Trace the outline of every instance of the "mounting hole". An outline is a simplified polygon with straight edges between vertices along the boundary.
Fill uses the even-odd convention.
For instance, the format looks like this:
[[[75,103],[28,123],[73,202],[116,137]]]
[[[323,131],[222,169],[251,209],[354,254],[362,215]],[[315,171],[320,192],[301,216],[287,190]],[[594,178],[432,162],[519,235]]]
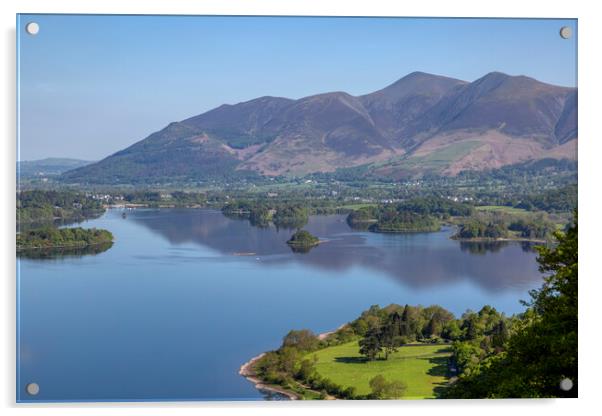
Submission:
[[[25,27],[26,32],[31,35],[37,35],[40,29],[39,24],[35,22],[29,22]]]
[[[564,391],[570,391],[573,387],[573,383],[571,379],[567,378],[564,378],[560,383],[560,389]]]
[[[559,32],[560,36],[564,39],[569,39],[572,35],[572,30],[571,28],[567,26],[563,26],[560,30]]]
[[[36,383],[30,383],[26,385],[26,391],[29,395],[34,396],[38,394],[40,389],[38,384]]]

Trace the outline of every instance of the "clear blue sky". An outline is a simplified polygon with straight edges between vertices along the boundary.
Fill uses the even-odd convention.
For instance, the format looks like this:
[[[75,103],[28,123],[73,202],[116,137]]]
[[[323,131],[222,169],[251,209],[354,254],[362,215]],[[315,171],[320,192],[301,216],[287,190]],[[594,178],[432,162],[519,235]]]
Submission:
[[[17,28],[20,45],[20,160],[29,160],[50,157],[69,157],[93,160],[101,159],[145,137],[169,123],[202,113],[224,103],[235,103],[266,95],[297,98],[317,93],[337,90],[359,95],[379,89],[414,71],[422,71],[472,81],[492,71],[526,75],[556,85],[576,86],[576,20],[365,18],[225,17],[50,15],[20,15]],[[38,36],[26,35],[24,27],[30,20],[40,24]],[[573,27],[574,38],[563,40],[558,34],[560,26]]]

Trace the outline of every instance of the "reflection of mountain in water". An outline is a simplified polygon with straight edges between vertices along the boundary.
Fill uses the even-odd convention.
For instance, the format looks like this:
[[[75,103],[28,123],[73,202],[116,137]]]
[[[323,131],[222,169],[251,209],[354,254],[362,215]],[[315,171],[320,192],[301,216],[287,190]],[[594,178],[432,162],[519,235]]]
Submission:
[[[299,262],[309,266],[343,273],[353,267],[362,267],[384,273],[406,284],[416,287],[427,287],[465,280],[469,280],[488,290],[498,290],[509,287],[527,285],[541,278],[534,255],[516,243],[470,246],[475,243],[462,244],[448,238],[452,230],[446,229],[438,233],[380,234],[365,232],[354,232],[347,224],[343,215],[311,216],[305,229],[320,238],[328,241],[301,255],[291,252],[286,243],[293,232],[289,230],[278,230],[274,227],[259,228],[251,226],[248,220],[237,220],[226,217],[217,211],[199,210],[164,210],[160,211],[139,211],[130,217],[137,223],[143,225],[175,244],[192,242],[208,247],[225,255],[243,252],[256,253],[262,260],[259,264],[266,266],[276,266],[291,262]]]
[[[113,243],[108,241],[107,243],[97,244],[84,247],[69,247],[38,249],[27,249],[18,251],[16,256],[36,260],[59,259],[64,258],[81,257],[87,255],[92,255],[102,253],[112,247]]]

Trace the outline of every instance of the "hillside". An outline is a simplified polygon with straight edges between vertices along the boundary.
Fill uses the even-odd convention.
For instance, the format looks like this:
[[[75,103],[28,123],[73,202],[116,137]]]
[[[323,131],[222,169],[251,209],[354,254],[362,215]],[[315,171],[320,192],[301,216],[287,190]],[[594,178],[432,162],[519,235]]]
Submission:
[[[63,158],[45,158],[47,159],[28,161],[17,161],[17,173],[22,178],[43,177],[59,175],[67,171],[91,164],[94,162],[75,159]]]
[[[295,100],[276,97],[263,97],[233,105],[224,105],[195,117],[172,123],[141,141],[94,164],[75,169],[64,174],[63,181],[84,183],[149,183],[265,176],[300,176],[317,172],[332,172],[340,168],[364,166],[373,174],[395,178],[428,174],[454,175],[466,170],[485,170],[542,158],[576,159],[577,128],[577,89],[551,85],[523,76],[514,76],[493,72],[473,82],[469,82],[415,71],[379,91],[360,96],[353,96],[343,92],[324,93]]]

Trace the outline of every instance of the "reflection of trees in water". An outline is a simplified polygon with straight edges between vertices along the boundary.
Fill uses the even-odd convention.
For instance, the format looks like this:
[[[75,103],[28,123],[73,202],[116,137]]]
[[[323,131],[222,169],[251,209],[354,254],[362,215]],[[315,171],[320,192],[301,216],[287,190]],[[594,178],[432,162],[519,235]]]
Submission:
[[[489,252],[494,253],[498,252],[509,244],[507,241],[478,241],[472,242],[460,241],[460,249],[465,252],[468,252],[472,254],[477,254],[481,255],[485,254]]]
[[[525,252],[537,252],[536,248],[540,246],[545,246],[545,244],[543,243],[538,243],[532,242],[524,241],[520,243],[522,250]]]
[[[248,213],[238,212],[222,211],[222,215],[227,218],[229,219],[242,221],[247,220],[249,219],[249,215]]]
[[[374,224],[374,222],[357,222],[350,224],[347,222],[350,228],[355,231],[368,231],[370,227],[370,226]]]
[[[286,230],[293,230],[300,229],[305,226],[308,222],[308,218],[286,218],[273,222],[277,230],[283,229]]]
[[[250,225],[259,228],[269,228],[273,224],[277,230],[294,230],[299,229],[306,225],[308,221],[308,218],[287,217],[270,221],[265,219],[265,217],[253,215],[250,213],[232,211],[234,212],[225,211],[221,213],[229,219],[238,220],[248,220]]]
[[[43,248],[45,249],[31,249],[21,250],[16,253],[18,257],[37,260],[55,259],[79,257],[87,255],[93,255],[101,253],[111,248],[113,244],[112,242],[105,243],[81,247]]]
[[[468,241],[460,241],[460,249],[465,252],[468,252],[472,254],[482,255],[488,253],[497,253],[503,248],[507,247],[510,243],[509,241],[476,241],[472,242]],[[536,247],[544,244],[540,243],[525,241],[520,241],[519,244],[523,252],[529,253],[536,252]]]
[[[17,223],[17,231],[24,232],[31,230],[50,226],[59,227],[68,226],[78,224],[80,224],[85,221],[95,219],[101,217],[104,213],[104,211],[93,211],[84,215],[72,217],[55,219],[56,220],[30,222],[24,223]]]
[[[298,246],[300,245],[289,245],[290,248],[292,252],[300,254],[305,254],[310,252],[316,245]]]

